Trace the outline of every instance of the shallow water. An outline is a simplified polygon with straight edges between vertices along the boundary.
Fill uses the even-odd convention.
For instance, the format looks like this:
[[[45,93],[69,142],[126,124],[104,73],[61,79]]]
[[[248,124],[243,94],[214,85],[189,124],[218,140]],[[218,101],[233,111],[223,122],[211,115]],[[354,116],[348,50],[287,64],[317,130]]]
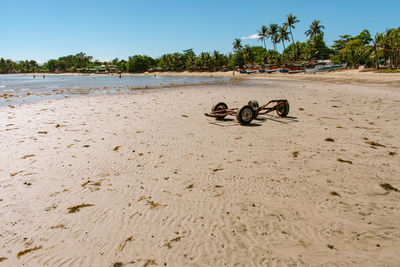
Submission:
[[[32,75],[0,75],[0,105],[8,104],[12,104],[24,102],[54,98],[59,98],[68,97],[73,95],[90,94],[111,94],[128,92],[135,88],[164,86],[168,85],[197,84],[221,81],[226,80],[225,78],[201,77],[177,76],[162,76],[148,75],[122,76],[121,80],[118,75],[36,75],[35,77]]]

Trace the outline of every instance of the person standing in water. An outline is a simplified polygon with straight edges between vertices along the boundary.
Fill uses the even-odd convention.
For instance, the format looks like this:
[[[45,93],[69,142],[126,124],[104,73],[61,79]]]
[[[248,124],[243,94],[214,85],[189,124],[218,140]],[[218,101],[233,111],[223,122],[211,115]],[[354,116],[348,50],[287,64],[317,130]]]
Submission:
[[[33,77],[34,80],[36,78],[34,74]]]
[[[45,79],[45,75],[43,75],[43,79]]]
[[[119,74],[119,78],[121,79],[122,78],[122,74],[120,72]]]

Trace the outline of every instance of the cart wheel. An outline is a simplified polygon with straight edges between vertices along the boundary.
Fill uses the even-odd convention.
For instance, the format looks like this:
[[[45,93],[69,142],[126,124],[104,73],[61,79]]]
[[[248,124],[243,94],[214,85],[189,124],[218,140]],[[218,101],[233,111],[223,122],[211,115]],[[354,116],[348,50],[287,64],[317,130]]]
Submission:
[[[254,112],[253,108],[251,106],[247,105],[245,105],[237,112],[236,116],[239,123],[245,125],[243,124],[248,124],[253,120]]]
[[[257,110],[259,107],[258,101],[256,100],[250,100],[248,103],[248,105],[252,107],[254,111],[253,119],[256,119],[259,113],[259,111]]]
[[[276,109],[277,114],[281,117],[286,117],[288,115],[290,107],[289,104],[290,103],[286,100],[284,103],[279,105]]]
[[[226,105],[224,102],[220,102],[217,104],[212,106],[211,112],[219,111],[220,110],[224,110],[228,109],[227,103]],[[217,116],[216,119],[223,119],[227,116],[225,115],[219,115],[221,116]]]

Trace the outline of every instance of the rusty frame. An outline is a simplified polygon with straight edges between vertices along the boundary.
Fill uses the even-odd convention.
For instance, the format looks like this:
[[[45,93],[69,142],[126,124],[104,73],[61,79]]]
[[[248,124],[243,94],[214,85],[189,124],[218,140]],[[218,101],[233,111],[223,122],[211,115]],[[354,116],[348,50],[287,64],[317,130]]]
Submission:
[[[277,100],[272,100],[256,109],[253,110],[259,113],[257,114],[259,115],[264,115],[273,111],[277,110],[277,108],[285,104],[288,101],[285,99],[281,99]],[[236,115],[239,109],[240,108],[227,108],[229,109],[224,109],[215,111],[210,113],[206,113],[203,115],[210,117],[219,118],[224,117],[230,115]],[[267,106],[271,104],[272,103],[276,103],[274,106],[270,107]]]

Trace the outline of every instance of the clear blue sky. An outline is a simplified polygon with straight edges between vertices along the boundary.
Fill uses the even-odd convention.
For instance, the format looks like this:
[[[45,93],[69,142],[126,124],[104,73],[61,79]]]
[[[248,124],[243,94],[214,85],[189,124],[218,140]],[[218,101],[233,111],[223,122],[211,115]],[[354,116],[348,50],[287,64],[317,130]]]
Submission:
[[[297,24],[294,33],[295,40],[305,41],[304,33],[313,19],[319,19],[325,27],[325,38],[329,46],[342,34],[356,35],[364,29],[369,29],[372,35],[388,28],[400,26],[400,0],[377,1],[367,0],[337,0],[333,1],[319,0],[288,0],[284,1],[254,0],[249,1],[243,0],[154,0],[148,1],[120,0],[0,0],[0,57],[16,60],[33,59],[40,62],[66,55],[82,52],[101,60],[111,60],[116,57],[124,59],[136,54],[144,54],[154,57],[167,53],[193,48],[196,53],[217,50],[226,54],[232,50],[233,39],[252,35],[263,25],[274,23],[280,24],[284,22],[287,14],[292,13],[302,21]],[[253,39],[245,39],[242,43],[253,45],[263,45]],[[268,47],[273,48],[269,41]]]

